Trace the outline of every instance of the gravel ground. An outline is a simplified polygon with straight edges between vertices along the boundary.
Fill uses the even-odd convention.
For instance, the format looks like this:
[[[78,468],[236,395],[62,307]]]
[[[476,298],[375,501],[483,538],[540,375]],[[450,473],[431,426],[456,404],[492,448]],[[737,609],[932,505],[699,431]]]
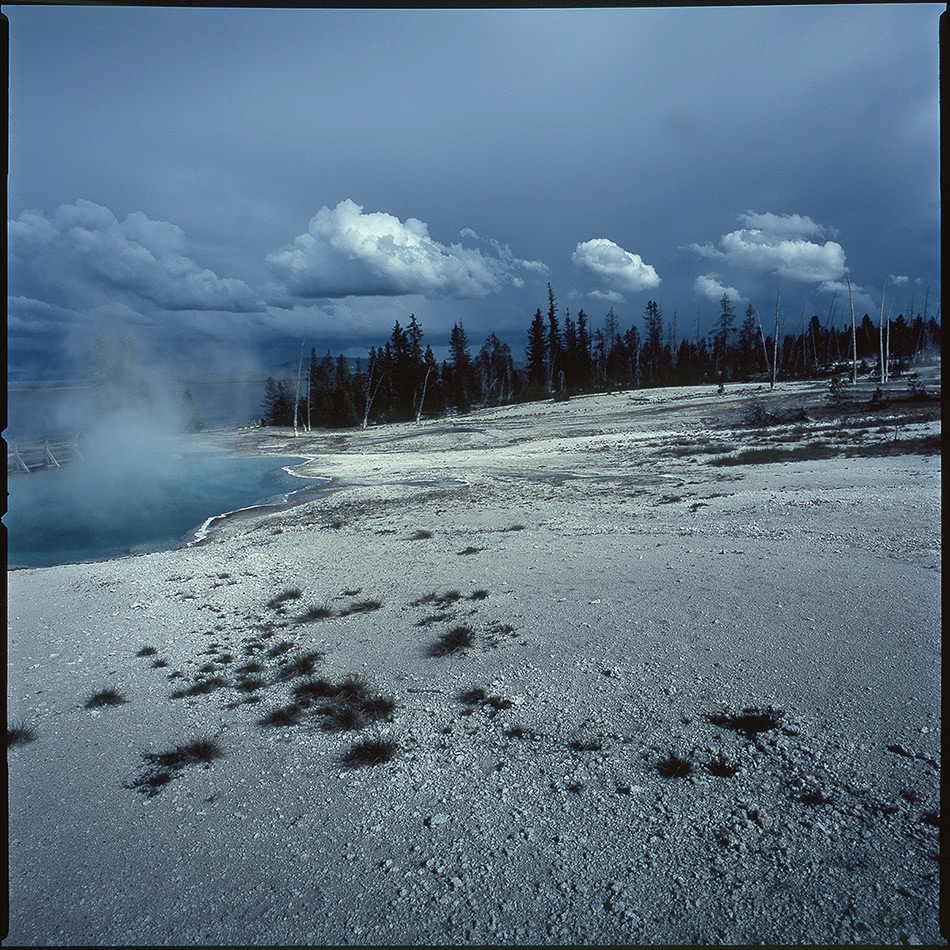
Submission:
[[[340,433],[216,432],[195,440],[194,448],[310,456],[302,471],[332,476],[339,490],[321,501],[227,519],[197,546],[107,561],[8,573],[8,721],[33,729],[33,740],[9,746],[9,944],[596,944],[775,943],[946,944],[940,929],[940,455],[868,455],[875,445],[939,435],[940,423],[896,413],[822,421],[818,387],[786,385],[776,395],[755,387],[655,390],[475,412],[462,419]],[[745,448],[802,446],[818,439],[858,451],[826,458],[722,466]],[[754,430],[740,425],[754,395],[777,414],[805,406],[811,418]],[[88,700],[107,688],[128,701],[85,708]],[[358,744],[368,738],[383,761],[363,765]]]

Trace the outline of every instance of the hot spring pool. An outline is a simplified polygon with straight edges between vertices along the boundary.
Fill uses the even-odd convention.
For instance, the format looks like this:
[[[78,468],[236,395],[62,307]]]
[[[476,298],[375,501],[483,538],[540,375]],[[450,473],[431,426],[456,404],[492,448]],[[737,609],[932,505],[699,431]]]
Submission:
[[[329,479],[294,477],[282,469],[303,462],[303,458],[175,457],[164,459],[160,467],[145,461],[139,467],[125,465],[119,472],[80,461],[61,469],[8,477],[8,510],[2,519],[8,531],[8,567],[37,567],[127,555],[131,553],[173,547],[192,539],[192,533],[213,516],[253,506],[286,503],[288,494],[305,490],[308,498],[320,497],[320,489]]]

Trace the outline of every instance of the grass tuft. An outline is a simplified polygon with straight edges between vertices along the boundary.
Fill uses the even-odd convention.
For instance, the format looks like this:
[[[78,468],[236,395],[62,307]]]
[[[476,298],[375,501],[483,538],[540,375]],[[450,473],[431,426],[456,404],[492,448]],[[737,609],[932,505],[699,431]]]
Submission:
[[[127,702],[126,696],[114,690],[109,688],[99,691],[92,695],[84,704],[84,708],[89,709],[97,708],[105,706],[113,706],[120,705]]]
[[[266,655],[271,658],[275,658],[289,651],[294,646],[293,642],[286,640],[281,640],[266,651]]]
[[[485,702],[488,697],[484,689],[477,686],[458,695],[457,700],[466,705],[476,705]]]
[[[158,653],[158,651],[155,647],[151,646],[144,646],[137,652],[136,657],[143,657],[152,656]]]
[[[311,605],[298,619],[299,623],[315,622],[321,620],[327,619],[333,616],[333,610],[326,602],[321,605]]]
[[[429,539],[433,537],[433,532],[426,529],[418,529],[410,538],[410,540],[416,540]]]
[[[398,744],[392,739],[369,738],[356,742],[346,753],[343,760],[343,764],[348,767],[356,767],[376,765],[389,761],[394,758],[398,750]]]
[[[341,617],[357,613],[363,613],[377,610],[382,607],[382,602],[375,600],[364,600],[350,605],[350,606],[339,612]]]
[[[160,789],[171,781],[175,772],[189,765],[206,764],[223,755],[221,748],[213,737],[199,737],[168,752],[160,753],[144,753],[143,757],[148,765],[144,773],[137,779],[124,787],[146,793],[149,797],[153,797],[159,793]]]
[[[267,607],[273,609],[281,606],[288,601],[302,598],[302,591],[295,587],[286,589],[274,597],[267,603]]]
[[[481,600],[486,599],[489,595],[489,591],[482,589],[480,589],[475,591],[470,595],[468,599],[473,600]]]
[[[6,744],[8,748],[17,745],[25,744],[36,740],[36,732],[24,722],[20,721],[7,726],[6,733]]]
[[[318,651],[309,651],[291,658],[283,665],[279,674],[279,679],[287,680],[303,676],[310,676],[313,672],[317,663],[324,658],[324,654]]]
[[[310,679],[294,687],[293,692],[294,699],[302,706],[308,706],[317,700],[333,697],[336,693],[336,688],[327,679]]]
[[[293,703],[285,707],[280,707],[272,710],[259,720],[259,725],[266,727],[284,727],[293,725],[299,722],[302,712],[301,708]]]
[[[457,554],[461,556],[474,554],[478,553],[483,549],[472,546],[468,546]]]
[[[440,657],[461,651],[473,645],[475,637],[469,628],[462,626],[458,626],[444,634],[431,649],[431,656]]]
[[[602,743],[598,740],[586,740],[572,739],[568,744],[571,749],[575,751],[600,751],[603,747]]]

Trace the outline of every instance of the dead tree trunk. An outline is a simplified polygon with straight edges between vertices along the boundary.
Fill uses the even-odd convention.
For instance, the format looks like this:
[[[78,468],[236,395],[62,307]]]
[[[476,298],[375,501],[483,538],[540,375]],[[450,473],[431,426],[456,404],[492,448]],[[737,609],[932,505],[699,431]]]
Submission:
[[[857,362],[856,339],[856,326],[852,292],[849,275],[847,279],[849,292],[849,300],[851,312],[852,334],[852,385],[856,384],[857,378]]]
[[[884,347],[884,301],[887,282],[889,275],[886,275],[882,291],[881,308],[880,312],[879,331],[880,355],[881,364],[880,381],[882,384],[886,382],[886,369]]]

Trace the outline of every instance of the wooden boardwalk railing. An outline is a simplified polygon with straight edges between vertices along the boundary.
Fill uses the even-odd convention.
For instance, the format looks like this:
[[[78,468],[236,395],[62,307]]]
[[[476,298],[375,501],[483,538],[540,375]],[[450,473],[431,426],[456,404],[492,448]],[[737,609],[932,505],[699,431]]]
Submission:
[[[8,445],[8,476],[14,474],[29,474],[38,470],[55,469],[81,457],[79,449],[79,434],[73,436],[24,441],[11,441]]]

